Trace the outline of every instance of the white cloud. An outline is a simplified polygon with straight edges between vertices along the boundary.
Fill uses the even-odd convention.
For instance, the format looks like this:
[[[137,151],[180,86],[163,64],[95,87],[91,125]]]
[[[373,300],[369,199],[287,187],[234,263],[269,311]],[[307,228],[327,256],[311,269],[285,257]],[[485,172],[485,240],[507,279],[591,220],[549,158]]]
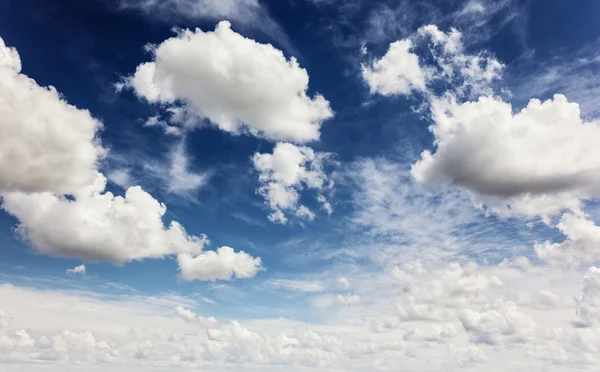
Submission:
[[[134,75],[127,79],[125,85],[133,89],[137,95],[150,101],[173,105],[181,101],[188,115],[198,118],[188,122],[188,128],[200,125],[204,117],[222,130],[233,133],[245,132],[272,140],[287,140],[301,143],[319,139],[321,122],[333,116],[328,103],[320,94],[311,99],[306,93],[309,79],[306,70],[300,67],[295,59],[287,60],[283,53],[270,45],[260,44],[231,30],[229,22],[223,21],[217,26],[214,32],[204,32],[200,29],[183,31],[176,37],[170,38],[153,49],[154,61],[139,65]]]
[[[191,322],[197,323],[205,327],[209,327],[213,326],[217,324],[217,320],[213,317],[204,317],[200,316],[192,311],[182,306],[175,306],[175,313],[181,317]]]
[[[53,87],[41,87],[35,81],[20,73],[22,64],[16,49],[7,47],[0,37],[0,98],[3,103],[0,107],[0,192],[11,191],[36,192],[43,191],[51,191],[59,193],[69,193],[94,181],[97,171],[98,162],[105,152],[96,137],[98,131],[102,128],[102,124],[91,116],[87,110],[81,110],[68,104]]]
[[[495,98],[483,97],[474,102],[458,103],[452,98],[435,99],[432,103],[432,114],[434,123],[430,128],[435,137],[436,152],[424,151],[421,158],[412,168],[412,174],[420,182],[453,184],[472,192],[476,197],[501,214],[521,214],[529,216],[550,216],[564,209],[578,210],[582,199],[600,196],[600,189],[597,185],[600,180],[600,147],[596,146],[600,138],[600,125],[595,122],[587,122],[581,119],[577,104],[568,102],[564,96],[556,95],[553,100],[542,102],[534,99],[521,111],[513,114],[511,105]]]
[[[334,183],[328,177],[323,168],[325,161],[330,157],[329,153],[314,152],[310,147],[296,146],[290,143],[277,143],[272,154],[263,154],[255,153],[252,159],[254,167],[259,173],[260,188],[256,191],[265,198],[266,203],[273,212],[268,217],[272,222],[285,224],[288,220],[286,213],[293,213],[296,217],[312,220],[316,217],[313,212],[300,203],[300,192],[305,189],[314,190],[319,193],[317,200],[328,213],[332,213],[332,208],[323,194],[331,191]]]
[[[209,179],[209,173],[193,173],[188,170],[189,166],[189,158],[186,152],[185,146],[185,142],[182,141],[174,148],[170,155],[170,166],[167,174],[162,173],[165,178],[168,192],[179,195],[184,195],[191,192],[195,192],[207,183]]]
[[[409,94],[413,91],[424,91],[426,88],[426,84],[430,77],[430,71],[423,69],[420,65],[418,56],[410,51],[413,47],[411,40],[405,39],[390,44],[389,49],[384,56],[368,65],[362,65],[362,75],[370,88],[371,94],[378,93],[385,96],[404,94]]]
[[[279,289],[284,289],[293,291],[304,292],[320,292],[325,289],[319,281],[287,280],[289,279],[272,279],[264,283],[269,287]]]
[[[577,312],[579,319],[576,323],[576,326],[589,327],[596,327],[600,326],[600,269],[594,266],[589,268],[584,276],[584,284],[581,299],[580,297]]]
[[[535,245],[535,250],[538,257],[544,261],[563,266],[570,266],[585,262],[597,261],[600,257],[600,228],[591,220],[583,215],[578,215],[571,213],[565,213],[556,227],[568,238],[561,243],[552,243],[548,241],[541,243]]]
[[[182,254],[178,255],[177,259],[180,271],[180,277],[184,280],[188,281],[195,280],[209,281],[222,280],[232,280],[234,276],[237,278],[253,278],[262,268],[261,258],[255,258],[242,251],[236,253],[231,247],[221,247],[214,251],[206,251],[196,256],[189,254]]]
[[[351,285],[347,278],[343,277],[339,277],[337,280],[337,284],[342,287],[342,288],[347,289],[351,288]]]
[[[124,189],[129,188],[132,184],[131,176],[128,169],[116,169],[109,172],[107,175],[108,180]]]
[[[66,272],[67,274],[71,274],[86,275],[86,267],[83,263],[82,265],[80,265],[70,269],[67,269]]]
[[[501,345],[509,343],[520,343],[529,342],[536,338],[536,332],[538,332],[538,328],[534,320],[530,317],[520,312],[517,305],[512,302],[507,302],[502,300],[498,300],[493,303],[484,305],[480,311],[474,311],[467,309],[461,311],[460,320],[464,328],[470,335],[472,342],[494,345]]]
[[[189,236],[178,222],[173,221],[168,228],[163,225],[162,217],[166,211],[166,206],[160,203],[138,186],[130,187],[126,192],[125,197],[115,196],[109,192],[104,193],[107,179],[100,174],[94,184],[76,192],[73,200],[48,193],[5,193],[3,208],[20,220],[18,231],[31,245],[38,252],[50,255],[72,257],[93,260],[104,260],[119,264],[146,258],[161,258],[167,255],[182,253],[199,254],[207,241],[206,237]]]
[[[359,296],[355,294],[351,294],[343,295],[340,294],[336,296],[336,300],[339,304],[349,306],[351,306],[359,302],[360,302],[360,296]]]

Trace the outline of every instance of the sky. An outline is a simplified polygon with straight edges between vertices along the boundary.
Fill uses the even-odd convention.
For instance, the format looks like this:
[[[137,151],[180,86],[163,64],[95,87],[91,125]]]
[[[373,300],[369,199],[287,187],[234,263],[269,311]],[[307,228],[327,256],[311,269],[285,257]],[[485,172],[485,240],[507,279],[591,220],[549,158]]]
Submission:
[[[600,366],[600,83],[600,2],[589,0],[361,0],[0,0],[0,364],[3,371],[387,371],[596,371]]]

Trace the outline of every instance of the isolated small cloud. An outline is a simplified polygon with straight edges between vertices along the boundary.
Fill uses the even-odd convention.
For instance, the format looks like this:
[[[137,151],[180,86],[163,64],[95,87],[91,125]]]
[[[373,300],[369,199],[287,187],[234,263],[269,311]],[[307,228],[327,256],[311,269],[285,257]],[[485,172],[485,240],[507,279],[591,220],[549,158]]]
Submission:
[[[254,277],[259,271],[263,270],[262,263],[260,258],[255,258],[243,251],[235,252],[232,248],[224,246],[217,249],[217,251],[206,251],[195,256],[190,254],[180,254],[177,259],[180,271],[180,278],[186,281],[198,280],[203,281],[230,280],[234,278],[245,279]]]
[[[351,288],[351,285],[349,281],[344,277],[339,277],[337,280],[337,284],[341,287],[345,289],[347,289]]]
[[[67,274],[82,275],[86,276],[86,267],[83,263],[82,265],[80,265],[70,269],[67,269],[66,272]]]

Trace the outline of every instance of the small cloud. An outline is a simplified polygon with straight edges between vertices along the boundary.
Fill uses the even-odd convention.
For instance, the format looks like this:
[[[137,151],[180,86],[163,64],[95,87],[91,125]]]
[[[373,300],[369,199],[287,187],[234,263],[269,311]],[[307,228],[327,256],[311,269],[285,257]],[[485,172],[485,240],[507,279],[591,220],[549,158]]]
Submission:
[[[337,284],[341,287],[345,289],[349,289],[351,286],[350,282],[344,277],[339,277],[337,280]]]
[[[282,279],[274,279],[267,282],[266,281],[266,285],[272,288],[277,289],[284,289],[293,291],[304,292],[319,292],[324,290],[324,289],[321,283],[317,281],[288,280]]]
[[[71,269],[67,269],[66,272],[68,274],[77,275],[81,275],[85,276],[86,274],[86,269],[85,265],[82,264]]]
[[[128,169],[116,169],[116,170],[109,172],[107,176],[110,181],[124,189],[127,189],[130,185],[131,187],[131,178]]]

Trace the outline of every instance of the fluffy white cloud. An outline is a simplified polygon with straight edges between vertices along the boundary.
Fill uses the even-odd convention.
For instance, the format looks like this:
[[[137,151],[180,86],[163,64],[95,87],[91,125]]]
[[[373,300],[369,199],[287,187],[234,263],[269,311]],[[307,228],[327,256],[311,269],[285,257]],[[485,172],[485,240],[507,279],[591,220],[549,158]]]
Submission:
[[[221,280],[232,280],[234,276],[237,278],[250,278],[255,276],[258,271],[262,270],[261,258],[255,258],[242,251],[236,253],[231,247],[221,247],[214,251],[207,251],[195,256],[188,254],[180,254],[177,259],[180,271],[180,277],[185,281],[196,280],[210,281]]]
[[[493,303],[484,305],[480,311],[475,311],[467,309],[463,310],[460,315],[460,320],[464,328],[470,335],[472,342],[494,345],[502,345],[508,343],[521,343],[530,341],[536,337],[536,333],[538,329],[536,324],[532,318],[520,312],[516,304],[509,301],[498,300]]]
[[[217,324],[217,320],[213,317],[203,317],[186,308],[182,306],[176,306],[175,313],[181,317],[191,322],[199,324],[206,327],[210,327]]]
[[[86,275],[86,267],[83,263],[82,265],[80,265],[70,269],[67,269],[66,272],[68,274],[73,274]]]
[[[579,209],[581,199],[600,195],[600,147],[596,146],[600,138],[600,125],[595,122],[586,122],[580,116],[578,105],[570,102],[562,95],[556,95],[554,99],[543,102],[534,99],[520,112],[514,113],[510,104],[491,97],[483,97],[473,102],[459,103],[451,97],[433,100],[431,109],[434,123],[430,128],[435,137],[436,152],[424,151],[421,158],[412,168],[412,174],[420,182],[453,184],[470,191],[499,213],[548,216],[568,208],[575,210]]]
[[[588,262],[600,259],[600,228],[594,222],[583,215],[579,215],[571,213],[565,213],[556,227],[568,238],[561,243],[553,243],[549,241],[535,245],[535,250],[539,258],[547,262],[563,266],[569,266],[578,264],[582,262]]]
[[[21,63],[18,52],[13,48],[8,48],[0,37],[0,192],[11,191],[33,192],[46,191],[61,193],[69,193],[94,181],[97,171],[97,162],[105,153],[96,137],[103,124],[93,118],[87,110],[82,110],[68,104],[53,87],[41,87],[34,81],[21,73]]]
[[[362,75],[370,88],[371,94],[378,93],[385,96],[404,94],[409,94],[413,91],[425,91],[427,80],[430,78],[428,70],[424,70],[420,65],[418,56],[410,51],[413,46],[411,40],[405,39],[390,44],[389,49],[385,55],[379,59],[374,61],[369,65],[362,65]]]
[[[265,198],[266,203],[273,211],[268,217],[272,222],[285,224],[288,220],[286,213],[291,213],[300,218],[311,220],[315,218],[314,213],[305,206],[300,203],[300,192],[305,189],[315,190],[318,194],[317,200],[328,213],[332,213],[332,208],[323,194],[331,191],[333,187],[333,181],[329,179],[323,168],[325,161],[330,157],[329,153],[314,152],[310,147],[296,146],[290,143],[277,143],[272,154],[263,154],[255,153],[252,159],[254,167],[259,173],[260,188],[256,191]]]
[[[19,219],[18,231],[38,252],[51,255],[73,257],[92,260],[104,260],[119,264],[146,258],[160,258],[170,254],[184,253],[199,254],[207,241],[206,237],[189,236],[178,222],[173,221],[168,228],[164,226],[162,218],[167,208],[138,186],[130,187],[124,197],[116,196],[109,192],[104,193],[107,178],[99,174],[95,183],[76,192],[73,200],[46,192],[29,194],[17,192],[4,194],[4,209]]]
[[[214,32],[204,32],[200,29],[183,31],[177,36],[164,41],[153,49],[154,61],[139,65],[134,75],[126,79],[125,86],[131,87],[140,96],[151,102],[158,102],[171,105],[184,104],[185,116],[197,119],[184,121],[188,127],[200,125],[204,117],[224,131],[235,133],[246,132],[273,140],[287,140],[301,143],[319,139],[321,122],[333,116],[328,102],[320,95],[311,98],[306,94],[309,79],[306,70],[300,67],[295,59],[287,60],[283,53],[270,45],[260,44],[231,30],[229,22],[223,21],[217,26]]]

